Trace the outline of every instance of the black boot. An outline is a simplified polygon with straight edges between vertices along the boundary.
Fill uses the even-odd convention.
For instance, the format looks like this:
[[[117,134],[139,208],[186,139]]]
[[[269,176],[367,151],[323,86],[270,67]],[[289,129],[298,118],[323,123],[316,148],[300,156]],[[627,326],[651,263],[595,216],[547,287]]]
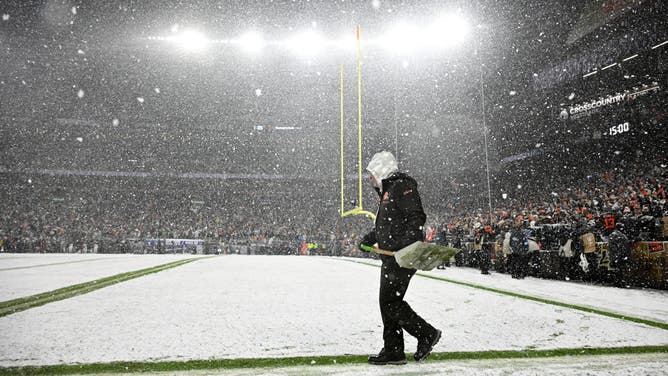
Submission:
[[[387,364],[396,365],[402,365],[407,363],[405,353],[391,353],[385,352],[384,347],[377,356],[369,356],[368,363],[376,365],[389,365]]]
[[[435,333],[428,337],[419,340],[416,352],[414,354],[414,360],[419,362],[427,358],[427,357],[431,352],[434,346],[437,344],[441,337],[441,330],[436,329]]]

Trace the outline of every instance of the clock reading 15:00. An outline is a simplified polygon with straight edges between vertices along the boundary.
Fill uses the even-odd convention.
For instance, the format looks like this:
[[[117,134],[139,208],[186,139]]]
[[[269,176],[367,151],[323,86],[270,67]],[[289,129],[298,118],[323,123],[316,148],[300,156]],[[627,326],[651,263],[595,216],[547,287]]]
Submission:
[[[612,136],[623,133],[627,132],[630,130],[630,126],[629,122],[623,122],[625,123],[619,124],[620,125],[610,127],[608,131],[609,131],[609,135]]]

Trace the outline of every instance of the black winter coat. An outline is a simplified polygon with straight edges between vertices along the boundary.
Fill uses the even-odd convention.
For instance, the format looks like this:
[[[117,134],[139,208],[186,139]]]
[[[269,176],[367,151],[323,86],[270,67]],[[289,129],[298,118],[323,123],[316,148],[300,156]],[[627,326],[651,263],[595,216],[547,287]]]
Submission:
[[[630,242],[629,241],[625,234],[618,230],[615,230],[610,234],[609,239],[609,253],[610,265],[613,267],[618,267],[623,265],[629,261],[631,254]]]
[[[382,191],[376,190],[380,197],[380,201],[375,224],[375,233],[379,248],[392,251],[396,251],[415,242],[424,240],[423,226],[426,218],[417,188],[417,182],[405,173],[397,172],[382,181]]]

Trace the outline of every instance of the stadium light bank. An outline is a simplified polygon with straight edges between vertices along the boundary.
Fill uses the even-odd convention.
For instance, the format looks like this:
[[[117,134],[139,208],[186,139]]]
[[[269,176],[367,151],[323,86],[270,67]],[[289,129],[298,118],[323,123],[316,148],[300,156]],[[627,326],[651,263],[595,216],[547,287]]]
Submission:
[[[251,54],[257,54],[268,46],[277,46],[294,52],[299,55],[314,56],[325,50],[336,49],[346,51],[354,51],[358,45],[354,32],[337,39],[327,39],[315,29],[308,29],[280,41],[266,41],[258,31],[249,31],[236,38],[228,39],[208,39],[204,33],[193,29],[182,31],[172,27],[172,35],[166,36],[153,36],[146,38],[150,40],[171,42],[182,51],[195,53],[205,51],[212,45],[219,44],[235,46]],[[403,55],[424,50],[437,52],[455,47],[470,37],[471,23],[465,16],[459,13],[443,13],[431,23],[427,22],[420,26],[406,22],[400,22],[385,31],[378,37],[362,37],[362,47],[379,46],[395,54]]]

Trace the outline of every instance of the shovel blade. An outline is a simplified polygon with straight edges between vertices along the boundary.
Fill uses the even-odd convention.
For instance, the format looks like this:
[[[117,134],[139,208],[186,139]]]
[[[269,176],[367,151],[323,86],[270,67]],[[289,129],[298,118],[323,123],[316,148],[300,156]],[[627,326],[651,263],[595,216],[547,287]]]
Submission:
[[[437,266],[443,264],[458,252],[458,250],[451,247],[417,241],[409,245],[394,253],[394,256],[398,264],[402,267],[427,271],[431,270]]]

